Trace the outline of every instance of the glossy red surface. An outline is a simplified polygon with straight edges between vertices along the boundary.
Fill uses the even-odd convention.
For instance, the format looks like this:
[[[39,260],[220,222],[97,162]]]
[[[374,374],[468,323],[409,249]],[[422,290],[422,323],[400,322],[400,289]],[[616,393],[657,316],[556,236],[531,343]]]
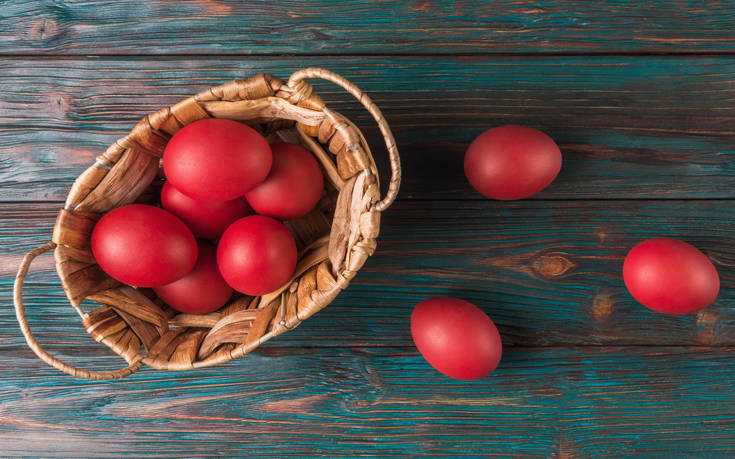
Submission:
[[[481,310],[471,303],[457,298],[447,297],[435,297],[420,302],[414,309],[411,316],[411,333],[416,346],[426,361],[443,374],[456,379],[465,380],[474,380],[487,376],[497,367],[502,355],[502,344],[500,336],[492,320]]]
[[[198,241],[198,259],[193,269],[183,277],[171,283],[153,288],[157,295],[169,305],[180,312],[192,314],[204,314],[212,312],[223,306],[232,295],[234,291],[225,281],[219,271],[217,264],[217,250],[215,246],[205,241]]]
[[[231,225],[225,232],[219,242],[217,256],[220,271],[229,285],[240,292],[253,296],[266,294],[277,289],[287,282],[293,273],[297,259],[297,251],[295,242],[291,234],[283,224],[272,218],[259,215],[243,217]]]
[[[465,154],[464,163],[465,174],[471,185],[479,192],[487,197],[500,200],[510,200],[526,198],[542,190],[552,183],[560,171],[562,160],[559,148],[551,138],[542,132],[525,126],[507,125],[491,129],[478,136],[470,145]]]
[[[269,144],[262,135],[247,125],[228,119],[210,118],[197,121],[182,128],[168,142],[163,155],[163,166],[166,177],[178,190],[190,197],[199,200],[222,201],[234,199],[241,196],[264,180],[271,168],[272,156]]]
[[[710,305],[718,295],[720,283],[717,271],[708,257],[695,247],[685,242],[670,238],[655,238],[638,243],[626,256],[623,267],[623,274],[625,285],[636,300],[645,306],[656,311],[672,314],[684,314],[696,312]]]
[[[192,199],[178,190],[167,181],[161,190],[161,203],[162,207],[180,218],[191,230],[196,237],[207,239],[217,239],[231,223],[253,212],[245,198],[241,197],[226,201],[204,201]]]
[[[104,215],[94,228],[91,239],[92,251],[97,262],[104,271],[117,280],[134,286],[149,287],[170,283],[184,276],[194,267],[198,252],[195,238],[187,226],[174,215],[158,207],[140,204],[132,204],[115,209]]]
[[[286,143],[276,143],[271,146],[273,154],[273,162],[271,170],[265,181],[250,191],[246,195],[248,202],[257,213],[274,217],[283,220],[288,220],[298,218],[304,215],[314,208],[322,195],[324,186],[321,168],[318,162],[312,154],[300,146]]]

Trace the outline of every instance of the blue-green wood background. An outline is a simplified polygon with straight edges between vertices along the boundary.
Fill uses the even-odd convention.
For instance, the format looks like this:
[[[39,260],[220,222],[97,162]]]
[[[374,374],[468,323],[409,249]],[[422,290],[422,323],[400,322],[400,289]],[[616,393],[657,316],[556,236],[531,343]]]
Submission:
[[[735,456],[735,14],[732,1],[618,1],[502,0],[493,2],[405,1],[151,1],[0,0],[0,456],[190,457],[216,455],[266,456],[453,455],[562,457],[731,457]],[[286,77],[295,69],[315,65],[332,69],[355,82],[378,102],[394,131],[406,171],[400,198],[384,216],[378,251],[350,286],[329,308],[243,359],[210,369],[179,373],[146,370],[118,383],[74,380],[38,361],[22,339],[11,307],[12,280],[23,253],[49,239],[55,216],[74,178],[142,116],[210,86],[263,71]],[[442,293],[474,301],[496,321],[506,346],[501,366],[490,377],[474,382],[451,381],[429,368],[412,345],[408,328],[410,311],[419,300]],[[565,163],[557,182],[531,199],[513,202],[486,201],[468,187],[462,172],[463,149],[483,129],[506,123],[526,124],[547,131],[561,146]],[[635,303],[620,279],[623,256],[637,241],[659,235],[682,238],[701,248],[717,266],[723,283],[718,301],[698,314],[678,317],[656,314]],[[55,354],[82,367],[115,368],[122,362],[88,337],[62,295],[50,256],[39,259],[26,287],[29,319],[40,340]],[[354,119],[367,134],[383,172],[387,165],[369,116],[335,86],[314,83],[328,105]]]

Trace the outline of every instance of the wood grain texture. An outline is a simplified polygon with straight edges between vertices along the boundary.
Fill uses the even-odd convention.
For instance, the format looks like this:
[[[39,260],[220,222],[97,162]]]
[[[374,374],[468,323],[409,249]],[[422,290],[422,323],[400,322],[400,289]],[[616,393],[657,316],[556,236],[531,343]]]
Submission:
[[[335,302],[296,329],[274,340],[275,345],[341,346],[410,346],[408,319],[413,305],[431,295],[454,295],[475,302],[496,322],[507,345],[522,346],[551,345],[628,345],[632,344],[703,345],[735,345],[735,201],[684,201],[611,201],[603,204],[592,201],[560,202],[555,201],[502,203],[490,201],[401,201],[384,214],[377,252]],[[626,291],[621,276],[623,257],[635,243],[654,236],[679,237],[702,249],[713,261],[721,277],[721,293],[712,307],[691,316],[669,316],[652,312],[637,303]],[[26,300],[30,320],[40,339],[55,349],[81,354],[101,352],[79,325],[77,315],[66,302],[54,272],[51,257],[45,258],[29,279]],[[57,212],[53,204],[6,204],[0,212],[0,261],[0,295],[9,296],[14,272],[24,252],[47,241]],[[11,307],[0,310],[0,348],[16,349],[25,347]]]
[[[732,1],[502,0],[491,2],[408,1],[305,1],[153,0],[16,0],[0,3],[0,306],[0,455],[46,457],[358,456],[609,457],[725,458],[735,456],[735,364],[735,56]],[[12,278],[23,254],[48,240],[56,214],[74,178],[144,115],[213,85],[265,71],[282,77],[312,64],[342,73],[373,97],[394,129],[406,172],[399,202],[384,215],[377,253],[333,304],[290,332],[258,348],[257,353],[211,369],[179,373],[146,370],[123,381],[109,383],[73,380],[40,362],[24,343],[11,308]],[[477,382],[457,382],[439,375],[417,354],[409,335],[409,314],[414,304],[430,295],[456,295],[475,302],[497,322],[505,344],[504,358],[494,375]],[[467,186],[461,158],[469,142],[486,128],[511,122],[543,129],[560,143],[565,158],[560,178],[532,200],[506,203],[484,200]],[[697,314],[677,318],[654,313],[637,304],[625,290],[620,273],[624,255],[635,242],[658,235],[682,238],[702,249],[719,269],[723,288],[715,305]],[[41,257],[26,288],[29,319],[41,342],[64,359],[85,368],[116,369],[123,361],[88,336],[62,294],[50,257]],[[367,115],[334,85],[314,84],[329,105],[357,122],[372,144],[380,171],[388,171],[377,130]]]
[[[489,2],[350,0],[336,3],[324,0],[254,1],[242,2],[221,0],[147,1],[14,0],[5,3],[0,11],[0,49],[1,53],[106,54],[274,54],[278,53],[379,54],[613,52],[731,52],[735,36],[731,21],[734,6],[728,0],[630,2],[623,0],[535,0],[504,0]]]
[[[218,455],[294,456],[419,455],[423,454],[534,457],[729,457],[735,454],[735,392],[730,382],[735,376],[732,355],[735,348],[632,347],[507,349],[499,367],[490,377],[474,382],[451,381],[435,371],[411,348],[267,348],[245,360],[228,363],[211,372],[197,371],[169,374],[144,371],[122,382],[97,383],[73,380],[41,365],[28,351],[0,354],[0,448],[5,455],[117,457],[192,457]],[[101,359],[92,356],[82,362],[88,365]]]
[[[735,198],[735,107],[732,80],[735,73],[735,58],[642,58],[638,57],[500,58],[326,58],[154,59],[148,58],[50,59],[16,59],[0,61],[0,200],[63,200],[73,179],[116,139],[127,133],[142,116],[215,84],[265,71],[286,77],[295,69],[318,64],[345,75],[374,98],[394,131],[405,169],[401,198],[482,198],[470,188],[464,177],[462,158],[471,140],[485,129],[502,124],[523,124],[543,129],[561,145],[565,161],[559,179],[535,199],[664,198]],[[370,116],[335,85],[315,82],[316,88],[332,108],[342,112],[365,130],[381,171],[390,170],[380,136]]]

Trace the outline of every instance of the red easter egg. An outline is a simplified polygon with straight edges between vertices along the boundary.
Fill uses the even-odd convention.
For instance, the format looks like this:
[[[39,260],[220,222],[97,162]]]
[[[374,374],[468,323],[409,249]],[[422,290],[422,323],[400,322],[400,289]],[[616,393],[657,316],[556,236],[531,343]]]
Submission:
[[[635,299],[648,308],[659,312],[671,314],[684,314],[696,312],[710,305],[718,296],[720,283],[717,271],[708,257],[692,245],[676,239],[666,238],[653,238],[642,242],[632,248],[626,257],[623,266],[623,276],[626,287]]]
[[[192,233],[182,221],[172,214],[160,208],[142,204],[132,204],[115,209],[104,215],[94,227],[91,238],[91,246],[94,257],[101,268],[110,276],[124,283],[141,287],[151,287],[170,283],[184,276],[194,267],[198,253],[196,241]]]
[[[161,206],[178,217],[187,224],[195,236],[206,239],[217,239],[231,223],[251,213],[251,209],[244,196],[227,201],[207,201],[195,200],[180,192],[167,181],[161,191]]]
[[[230,286],[239,291],[248,295],[257,296],[272,292],[285,284],[293,274],[297,260],[297,250],[295,242],[290,232],[283,224],[272,218],[259,215],[253,215],[242,218],[229,226],[220,239],[217,253],[218,265],[223,277]]]
[[[205,314],[215,311],[224,305],[233,294],[233,290],[225,281],[219,271],[217,264],[217,250],[215,246],[207,242],[200,241],[198,245],[198,259],[193,269],[187,274],[174,282],[153,288],[157,295],[173,308],[183,313],[196,314]]]
[[[271,146],[273,157],[273,162],[270,172],[265,181],[248,192],[246,196],[249,203],[257,213],[274,217],[283,220],[288,220],[298,218],[306,214],[315,207],[322,195],[324,186],[321,168],[318,162],[312,154],[300,146],[286,143],[276,143]]]
[[[471,303],[460,299],[449,297],[435,297],[420,302],[414,309],[411,316],[411,333],[416,347],[429,364],[442,373],[453,378],[463,380],[474,380],[487,376],[497,367],[502,355],[502,344],[500,336],[492,320],[481,310]]]
[[[491,129],[478,136],[467,149],[464,161],[465,174],[471,185],[479,192],[487,197],[500,200],[510,200],[526,198],[540,191],[552,183],[560,171],[562,160],[561,152],[555,142],[543,132],[525,126],[508,125]]]
[[[168,181],[181,192],[194,199],[213,201],[228,201],[242,196],[265,179],[271,167],[272,156],[269,144],[262,135],[247,125],[231,120],[215,118],[209,118],[194,122],[182,128],[168,141],[163,156],[163,169]]]

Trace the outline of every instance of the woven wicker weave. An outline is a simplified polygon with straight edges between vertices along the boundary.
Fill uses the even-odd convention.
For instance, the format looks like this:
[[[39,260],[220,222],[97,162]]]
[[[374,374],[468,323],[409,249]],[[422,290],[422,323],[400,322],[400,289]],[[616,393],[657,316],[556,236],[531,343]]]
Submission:
[[[45,362],[73,376],[92,379],[115,379],[134,373],[144,364],[155,369],[182,370],[220,364],[246,354],[265,341],[291,329],[327,305],[344,289],[376,248],[381,213],[394,201],[400,184],[400,163],[394,139],[379,109],[358,88],[340,76],[316,67],[296,71],[286,83],[271,75],[264,74],[214,87],[143,118],[128,135],[117,141],[76,179],[56,221],[52,241],[26,254],[17,276],[14,293],[16,313],[23,333],[31,349]],[[299,246],[299,260],[292,279],[276,291],[261,297],[238,296],[215,313],[204,315],[181,314],[166,305],[150,289],[136,288],[121,284],[105,274],[96,263],[90,249],[90,234],[97,220],[107,211],[134,202],[156,203],[163,176],[160,159],[168,139],[184,125],[209,116],[238,120],[258,128],[271,141],[280,140],[301,144],[318,158],[326,175],[325,192],[317,208],[300,219],[287,222]],[[128,367],[114,371],[94,371],[75,368],[50,355],[39,345],[29,329],[22,300],[22,285],[32,259],[54,248],[56,268],[69,301],[78,312],[88,333],[126,360]],[[380,201],[378,175],[369,147],[359,130],[349,120],[327,108],[304,78],[322,78],[337,84],[357,98],[378,123],[389,153],[392,175],[386,196]],[[86,313],[80,305],[85,298],[97,302],[102,306]]]

